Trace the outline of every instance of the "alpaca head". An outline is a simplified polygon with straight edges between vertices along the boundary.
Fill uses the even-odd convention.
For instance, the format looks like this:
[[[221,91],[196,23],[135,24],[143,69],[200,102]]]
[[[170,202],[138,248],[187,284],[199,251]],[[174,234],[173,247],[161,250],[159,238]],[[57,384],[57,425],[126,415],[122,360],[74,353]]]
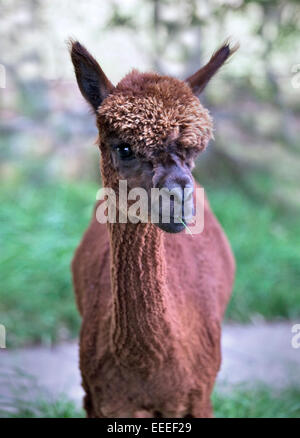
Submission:
[[[174,232],[182,231],[184,224],[174,222],[174,202],[178,199],[182,206],[186,192],[192,204],[193,179],[191,173],[196,156],[204,149],[212,135],[212,121],[208,112],[199,102],[198,97],[210,79],[237,47],[232,48],[226,43],[215,53],[206,65],[185,81],[152,73],[141,73],[134,70],[123,78],[115,88],[108,79],[97,62],[80,43],[72,41],[70,47],[71,56],[80,90],[95,112],[99,131],[99,142],[102,158],[102,173],[105,186],[116,189],[119,179],[127,180],[128,188],[144,188],[149,195],[152,188],[166,189],[175,194],[169,198],[171,215],[170,220],[165,224],[160,211],[157,225],[165,231]],[[184,222],[184,210],[182,216]]]

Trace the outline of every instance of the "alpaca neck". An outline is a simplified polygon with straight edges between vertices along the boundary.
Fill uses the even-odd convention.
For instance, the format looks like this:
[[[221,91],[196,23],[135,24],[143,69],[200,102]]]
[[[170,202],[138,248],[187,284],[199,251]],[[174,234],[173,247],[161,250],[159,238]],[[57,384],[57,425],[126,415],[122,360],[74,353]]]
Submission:
[[[157,367],[168,353],[166,349],[166,341],[170,335],[169,323],[167,317],[168,290],[166,284],[166,270],[164,253],[163,232],[152,224],[120,224],[109,224],[111,251],[111,271],[113,302],[112,313],[112,347],[116,357],[124,364],[132,366],[149,366],[149,360]]]

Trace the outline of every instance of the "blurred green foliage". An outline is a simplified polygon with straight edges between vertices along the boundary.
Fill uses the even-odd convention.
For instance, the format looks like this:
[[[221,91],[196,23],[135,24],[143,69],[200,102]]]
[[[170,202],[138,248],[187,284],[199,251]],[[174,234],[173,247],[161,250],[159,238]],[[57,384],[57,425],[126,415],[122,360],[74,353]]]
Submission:
[[[93,186],[85,184],[27,185],[20,183],[13,187],[2,185],[0,190],[1,208],[1,260],[2,276],[0,295],[0,320],[7,328],[8,346],[18,346],[36,342],[51,343],[59,339],[67,339],[78,334],[79,320],[72,291],[70,273],[70,264],[72,256],[91,214],[93,201],[96,193]]]
[[[233,248],[237,264],[237,271],[234,292],[227,310],[227,318],[248,323],[257,314],[267,319],[280,318],[296,318],[300,316],[300,297],[299,293],[300,275],[299,265],[300,253],[300,225],[297,214],[288,214],[268,203],[260,203],[245,197],[242,191],[233,186],[227,186],[220,188],[208,187],[208,193],[211,204],[216,215],[225,229]]]
[[[0,418],[84,418],[86,413],[71,400],[66,397],[62,396],[56,399],[49,396],[43,396],[43,394],[37,394],[37,397],[33,400],[23,400],[21,397],[22,391],[20,395],[11,401],[10,409],[0,409]]]
[[[300,393],[299,389],[289,388],[279,391],[273,390],[265,386],[259,386],[251,388],[243,387],[231,387],[229,392],[216,389],[213,394],[212,400],[214,408],[215,417],[220,418],[300,418]]]

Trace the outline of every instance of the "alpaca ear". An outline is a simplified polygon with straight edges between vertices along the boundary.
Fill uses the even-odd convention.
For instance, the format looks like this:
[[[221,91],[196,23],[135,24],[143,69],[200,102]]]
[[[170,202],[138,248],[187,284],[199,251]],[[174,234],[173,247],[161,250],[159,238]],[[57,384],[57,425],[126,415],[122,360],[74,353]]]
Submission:
[[[185,80],[192,89],[195,95],[199,95],[203,91],[207,84],[219,69],[225,62],[239,47],[238,43],[231,47],[229,43],[225,42],[222,47],[217,50],[212,56],[208,63],[203,67],[191,76]]]
[[[114,87],[108,79],[98,63],[85,48],[77,41],[70,40],[69,45],[70,53],[78,85],[83,96],[90,104],[95,111],[98,109],[105,97],[113,91]]]

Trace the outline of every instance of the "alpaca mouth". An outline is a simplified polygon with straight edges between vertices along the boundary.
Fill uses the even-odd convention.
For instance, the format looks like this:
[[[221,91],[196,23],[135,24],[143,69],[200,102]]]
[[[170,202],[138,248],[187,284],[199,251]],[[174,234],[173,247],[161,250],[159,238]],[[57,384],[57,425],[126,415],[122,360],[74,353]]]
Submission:
[[[185,218],[179,220],[178,222],[178,218],[170,217],[168,221],[164,222],[162,217],[160,217],[159,222],[155,223],[155,225],[165,232],[170,233],[174,233],[172,234],[178,233],[182,231],[186,228],[186,223],[184,219]]]
[[[180,232],[184,230],[185,229],[184,225],[180,224],[167,224],[161,223],[163,224],[156,224],[161,230],[168,233],[175,234]]]
[[[167,203],[168,208],[165,211],[160,203],[158,211],[157,221],[152,222],[157,226],[164,231],[170,233],[178,233],[182,231],[187,228],[187,224],[191,221],[194,213],[194,207],[193,198],[191,197],[185,205],[182,201],[178,202],[172,200]]]

